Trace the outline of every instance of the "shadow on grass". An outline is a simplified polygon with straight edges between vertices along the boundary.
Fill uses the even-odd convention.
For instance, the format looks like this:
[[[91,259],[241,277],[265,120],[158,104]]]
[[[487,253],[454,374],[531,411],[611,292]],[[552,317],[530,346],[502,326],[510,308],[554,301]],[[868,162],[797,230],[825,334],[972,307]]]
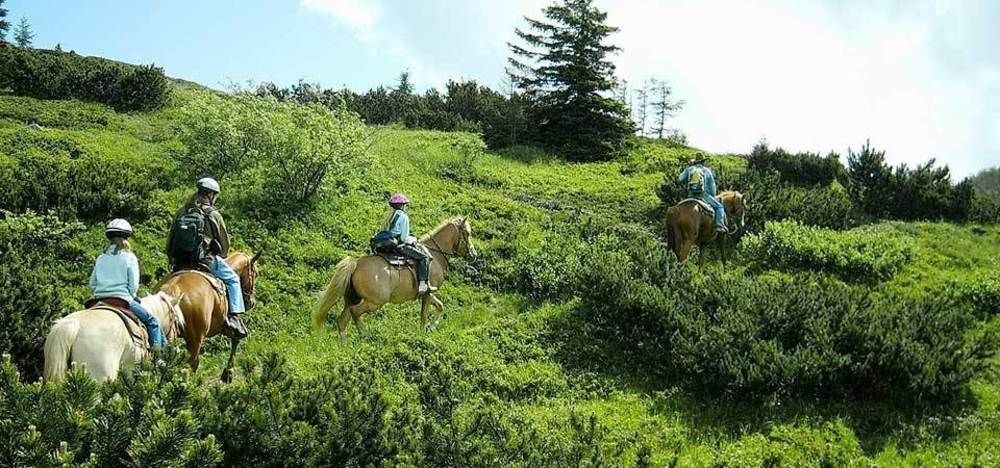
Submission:
[[[948,441],[985,423],[977,414],[977,398],[967,389],[946,404],[915,405],[907,402],[880,400],[857,401],[846,396],[842,398],[821,398],[799,397],[761,401],[714,395],[683,385],[682,370],[670,368],[668,351],[643,342],[623,343],[596,324],[582,307],[576,306],[566,313],[548,318],[545,340],[553,348],[555,360],[560,363],[574,384],[643,393],[654,399],[652,410],[656,413],[680,419],[692,431],[694,438],[717,437],[737,439],[742,436],[755,433],[768,436],[776,425],[797,425],[816,428],[828,423],[841,422],[853,431],[865,453],[870,456],[879,453],[890,444],[901,450],[909,450],[929,441]]]

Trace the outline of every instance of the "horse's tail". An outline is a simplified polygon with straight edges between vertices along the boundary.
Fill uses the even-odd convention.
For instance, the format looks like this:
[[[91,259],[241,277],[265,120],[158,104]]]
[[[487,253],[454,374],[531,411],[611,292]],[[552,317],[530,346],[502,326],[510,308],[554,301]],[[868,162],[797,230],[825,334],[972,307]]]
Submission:
[[[352,276],[357,266],[358,260],[352,257],[347,257],[336,265],[334,274],[326,290],[323,294],[313,313],[313,323],[316,330],[322,329],[324,327],[329,310],[331,309],[341,301],[345,299]]]
[[[44,369],[43,376],[45,381],[57,381],[63,378],[67,370],[72,347],[76,340],[80,327],[78,320],[64,318],[55,322],[44,344]]]
[[[681,239],[680,238],[680,230],[677,225],[678,221],[678,212],[677,208],[672,206],[668,208],[666,216],[666,226],[668,247],[677,254]]]

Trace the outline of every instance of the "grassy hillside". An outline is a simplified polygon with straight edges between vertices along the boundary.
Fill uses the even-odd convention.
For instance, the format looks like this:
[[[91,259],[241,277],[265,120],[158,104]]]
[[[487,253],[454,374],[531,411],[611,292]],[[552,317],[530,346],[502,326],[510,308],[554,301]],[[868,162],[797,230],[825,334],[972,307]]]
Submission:
[[[259,307],[247,315],[251,334],[240,352],[241,361],[261,360],[274,351],[287,359],[290,370],[298,376],[320,376],[331,370],[358,367],[376,369],[378,387],[393,402],[420,393],[419,375],[426,359],[438,359],[451,369],[459,419],[484,403],[551,437],[569,437],[574,417],[593,418],[601,435],[596,443],[624,465],[647,459],[654,466],[757,465],[932,464],[1000,464],[1000,380],[994,374],[975,377],[969,394],[949,407],[915,408],[886,401],[863,402],[835,399],[781,398],[759,403],[701,395],[640,367],[589,320],[570,284],[564,284],[565,265],[577,261],[565,234],[588,225],[634,224],[652,232],[658,230],[656,188],[663,180],[662,170],[695,150],[642,143],[626,161],[594,164],[567,164],[531,148],[515,148],[495,154],[470,155],[461,148],[472,135],[372,127],[371,164],[352,190],[327,192],[311,211],[271,223],[254,220],[236,201],[239,185],[225,185],[220,205],[238,247],[264,251],[258,287]],[[131,160],[154,179],[149,212],[136,218],[136,250],[144,269],[143,290],[154,284],[167,264],[162,248],[173,210],[189,192],[191,180],[172,156],[185,150],[176,136],[179,107],[204,90],[177,87],[171,106],[153,113],[119,114],[102,105],[0,96],[0,166],[19,163],[14,150],[20,144],[40,153],[57,141],[66,147],[49,152],[59,159],[95,158],[109,165]],[[417,304],[390,306],[365,317],[371,336],[363,339],[352,328],[348,347],[339,346],[335,333],[311,333],[309,314],[336,263],[345,255],[360,255],[385,213],[384,193],[400,190],[410,195],[414,232],[423,233],[451,215],[470,214],[475,242],[483,258],[474,266],[458,260],[439,296],[446,304],[446,318],[430,334],[420,330]],[[948,294],[1000,271],[1000,227],[935,223],[888,223],[881,227],[912,246],[912,258],[890,280],[870,285],[875,291],[918,297]],[[78,309],[87,294],[89,260],[75,266],[61,278],[60,305],[67,311]],[[226,356],[225,341],[210,342],[195,381],[202,390],[215,386]],[[70,241],[84,259],[94,258],[103,246],[100,219],[82,218],[86,230]],[[796,273],[759,265],[740,255],[723,276],[763,278]],[[743,170],[739,158],[727,156],[714,160],[729,175]],[[985,327],[998,327],[995,316]]]

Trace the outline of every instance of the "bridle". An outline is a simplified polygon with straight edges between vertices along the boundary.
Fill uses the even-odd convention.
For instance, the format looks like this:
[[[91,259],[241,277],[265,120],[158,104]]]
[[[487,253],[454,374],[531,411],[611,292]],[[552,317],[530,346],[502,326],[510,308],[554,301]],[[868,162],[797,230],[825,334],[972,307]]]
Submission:
[[[255,262],[252,257],[248,261],[246,274],[247,280],[245,285],[241,288],[242,290],[243,301],[248,311],[253,307],[249,304],[256,304],[251,300],[255,291],[256,274],[255,267]],[[241,282],[242,284],[242,277]]]
[[[467,231],[456,223],[453,222],[450,224],[458,230],[460,235],[458,245],[450,252],[444,250],[433,235],[429,236],[429,240],[434,244],[435,247],[427,246],[428,249],[438,252],[445,256],[446,260],[450,256],[460,256],[459,252],[464,244],[467,256],[470,250],[468,245],[470,244]]]

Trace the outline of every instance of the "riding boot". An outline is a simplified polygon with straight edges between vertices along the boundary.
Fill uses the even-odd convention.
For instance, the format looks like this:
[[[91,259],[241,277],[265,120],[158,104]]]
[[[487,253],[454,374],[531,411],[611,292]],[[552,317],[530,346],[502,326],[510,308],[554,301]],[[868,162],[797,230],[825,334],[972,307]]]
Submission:
[[[230,331],[233,338],[244,338],[249,334],[243,322],[240,317],[240,314],[227,314],[225,325]]]
[[[423,258],[418,261],[417,277],[418,275],[418,295],[424,295],[437,289],[429,284],[428,280],[429,274],[429,262],[427,258]]]

